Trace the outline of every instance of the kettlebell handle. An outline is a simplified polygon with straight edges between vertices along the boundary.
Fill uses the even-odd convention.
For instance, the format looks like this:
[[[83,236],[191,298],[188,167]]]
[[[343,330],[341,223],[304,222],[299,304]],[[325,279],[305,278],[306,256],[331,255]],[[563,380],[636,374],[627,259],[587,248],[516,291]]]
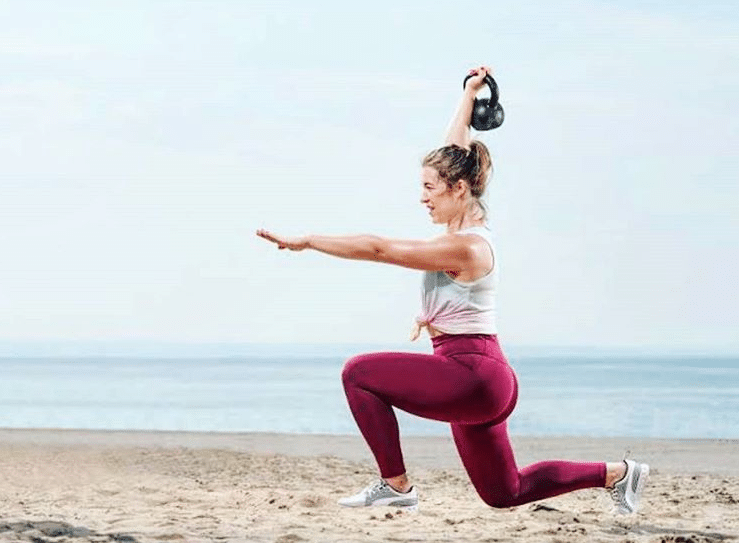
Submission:
[[[483,81],[486,83],[489,88],[491,93],[491,97],[489,103],[491,107],[498,103],[499,99],[499,91],[498,86],[494,79],[487,73]],[[466,88],[466,83],[473,76],[472,74],[466,76],[463,82],[463,89]]]

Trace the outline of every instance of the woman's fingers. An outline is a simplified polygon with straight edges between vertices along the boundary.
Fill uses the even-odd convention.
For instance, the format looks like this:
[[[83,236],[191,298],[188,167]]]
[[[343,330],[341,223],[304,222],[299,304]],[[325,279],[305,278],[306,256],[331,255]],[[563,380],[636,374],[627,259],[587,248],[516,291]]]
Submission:
[[[469,83],[466,83],[465,88],[466,90],[468,88],[476,92],[485,86],[484,80],[487,73],[484,66],[479,67],[470,69],[468,75],[469,79]]]
[[[479,66],[479,67],[471,69],[470,70],[468,74],[469,75],[478,75],[481,73],[488,74],[492,74],[492,69],[488,66]]]
[[[278,245],[278,249],[284,249],[289,245],[286,241],[273,234],[268,231],[260,229],[255,233],[259,236]]]
[[[261,230],[257,230],[257,235],[272,242],[279,243],[279,240],[273,235],[269,232],[265,230],[259,229]]]
[[[269,233],[265,230],[261,229],[259,229],[256,231],[256,235],[262,237],[266,239],[269,239]]]

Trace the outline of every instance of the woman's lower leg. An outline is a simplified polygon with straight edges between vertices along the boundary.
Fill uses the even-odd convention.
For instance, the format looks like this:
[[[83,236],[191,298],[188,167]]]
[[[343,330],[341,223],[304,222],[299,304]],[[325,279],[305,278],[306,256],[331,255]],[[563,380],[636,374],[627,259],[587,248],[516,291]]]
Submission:
[[[555,496],[583,488],[605,487],[608,470],[605,462],[576,462],[557,460],[538,462],[520,469],[517,467],[507,432],[507,426],[504,422],[496,425],[452,425],[453,435],[462,460],[472,482],[481,498],[489,505],[496,507],[511,507]],[[612,471],[614,478],[618,471],[614,464]]]

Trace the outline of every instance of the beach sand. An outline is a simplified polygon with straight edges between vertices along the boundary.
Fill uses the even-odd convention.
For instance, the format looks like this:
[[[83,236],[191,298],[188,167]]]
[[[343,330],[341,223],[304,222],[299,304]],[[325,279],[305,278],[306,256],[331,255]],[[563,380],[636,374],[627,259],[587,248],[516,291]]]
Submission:
[[[403,442],[409,474],[420,490],[419,512],[409,513],[386,507],[350,509],[338,507],[337,498],[353,493],[376,477],[376,469],[364,442],[357,436],[45,430],[0,430],[0,541],[67,542],[268,542],[272,543],[409,541],[430,542],[700,542],[739,541],[739,440],[676,440],[512,437],[520,466],[536,461],[555,458],[590,461],[619,460],[628,448],[632,458],[650,463],[652,472],[641,509],[636,515],[618,516],[611,512],[611,500],[604,489],[589,489],[519,507],[499,510],[488,507],[477,496],[461,466],[450,438],[404,437]]]

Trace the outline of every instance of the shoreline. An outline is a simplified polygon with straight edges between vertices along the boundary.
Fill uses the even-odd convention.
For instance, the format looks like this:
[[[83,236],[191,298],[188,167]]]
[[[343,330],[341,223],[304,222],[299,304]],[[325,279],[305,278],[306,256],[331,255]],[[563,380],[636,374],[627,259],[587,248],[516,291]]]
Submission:
[[[91,447],[156,448],[214,449],[249,453],[307,457],[330,456],[353,462],[368,462],[374,466],[374,460],[361,435],[351,435],[247,432],[232,433],[227,432],[132,430],[39,429],[0,428],[0,448],[10,445],[19,446]],[[610,437],[568,436],[528,436],[510,435],[519,466],[550,458],[589,461],[619,461],[628,450],[629,457],[648,462],[656,469],[675,474],[708,474],[739,476],[739,463],[728,459],[739,458],[739,439]],[[400,436],[407,464],[426,469],[462,469],[452,438],[432,436]]]

